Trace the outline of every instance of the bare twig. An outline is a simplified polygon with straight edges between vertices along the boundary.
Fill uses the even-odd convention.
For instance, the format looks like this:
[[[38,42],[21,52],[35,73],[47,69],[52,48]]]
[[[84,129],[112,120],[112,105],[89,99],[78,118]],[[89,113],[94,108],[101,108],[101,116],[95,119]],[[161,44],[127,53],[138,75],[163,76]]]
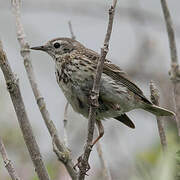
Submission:
[[[37,173],[40,180],[49,180],[49,177],[43,162],[42,159],[42,157],[40,153],[39,148],[37,144],[34,136],[32,130],[29,120],[27,116],[24,104],[19,87],[18,81],[13,74],[10,66],[5,53],[2,48],[2,43],[0,40],[0,66],[3,72],[6,82],[8,91],[9,91],[13,104],[19,123],[21,130],[23,134],[24,139],[35,168]]]
[[[65,106],[64,115],[64,121],[63,119],[64,125],[64,142],[66,146],[67,148],[68,146],[68,141],[67,128],[68,119],[67,118],[67,114],[69,103],[67,102]]]
[[[0,136],[0,152],[2,156],[2,158],[4,162],[4,164],[12,180],[20,180],[20,178],[17,174],[15,170],[14,166],[11,160],[9,160],[5,147],[3,142]]]
[[[112,179],[111,176],[110,171],[107,165],[107,162],[105,160],[102,149],[101,143],[98,141],[96,145],[97,152],[100,160],[101,165],[103,172],[102,171],[103,175],[103,178],[101,179],[106,180],[111,180]]]
[[[97,142],[96,147],[98,154],[100,160],[103,173],[103,179],[106,180],[111,180],[111,177],[110,172],[104,157],[103,154],[102,148],[100,142]],[[66,136],[67,132],[66,128],[67,124],[67,114],[68,102],[65,107],[64,118],[64,140],[68,139],[67,138],[67,134]],[[74,34],[72,26],[71,21],[68,22],[71,35],[71,38],[75,40],[76,38]]]
[[[156,116],[158,128],[160,139],[163,151],[165,152],[166,149],[167,151],[167,144],[165,132],[164,127],[163,121],[162,117]],[[153,81],[151,81],[150,84],[151,100],[153,104],[158,105],[159,105],[159,92]]]
[[[96,73],[93,85],[93,88],[91,93],[90,98],[91,103],[89,112],[88,131],[87,140],[83,156],[81,162],[79,166],[80,171],[79,172],[79,180],[84,180],[88,166],[88,162],[91,150],[92,150],[91,147],[93,138],[94,130],[94,126],[96,119],[96,111],[98,107],[99,104],[98,103],[99,91],[101,75],[103,70],[103,67],[106,56],[108,52],[109,42],[112,30],[113,21],[114,17],[115,9],[117,1],[118,0],[113,0],[113,3],[109,10],[109,19],[108,26],[104,42],[104,45],[102,49],[101,47],[101,55],[97,66]]]
[[[23,26],[21,22],[20,13],[20,5],[19,0],[12,0],[12,5],[15,17],[17,30],[17,36],[21,49],[21,54],[24,60],[24,64],[30,83],[36,100],[40,111],[45,123],[52,138],[53,143],[53,147],[57,146],[53,149],[58,157],[59,160],[64,164],[72,179],[76,179],[77,177],[76,172],[73,168],[73,164],[70,153],[66,146],[61,142],[59,137],[55,126],[53,122],[50,118],[50,116],[45,103],[44,99],[41,94],[38,88],[35,77],[30,57],[29,45],[27,41],[25,39],[25,34]]]
[[[175,35],[173,27],[173,25],[170,13],[167,5],[166,0],[161,0],[161,4],[164,16],[165,21],[166,23],[166,27],[168,35],[169,40],[169,44],[171,56],[171,67],[170,74],[172,82],[173,82],[174,94],[173,99],[174,97],[174,102],[176,114],[176,121],[178,130],[178,134],[180,137],[180,71],[178,61],[177,51],[175,39]]]
[[[74,34],[72,26],[71,21],[68,21],[68,24],[71,36],[71,37],[74,41],[76,38]]]

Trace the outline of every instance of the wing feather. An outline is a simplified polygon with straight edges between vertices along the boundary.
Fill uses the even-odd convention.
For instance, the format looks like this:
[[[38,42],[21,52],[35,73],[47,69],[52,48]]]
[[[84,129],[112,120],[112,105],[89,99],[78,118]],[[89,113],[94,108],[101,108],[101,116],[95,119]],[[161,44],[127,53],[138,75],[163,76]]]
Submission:
[[[103,72],[104,73],[109,76],[116,81],[117,84],[118,82],[123,84],[131,91],[140,97],[141,97],[141,99],[145,102],[149,104],[152,104],[144,95],[140,88],[131,81],[126,73],[122,71],[119,67],[111,63],[104,63],[104,67]]]
[[[106,59],[104,64],[103,73],[104,73],[109,76],[117,82],[115,83],[119,83],[123,84],[131,91],[141,98],[145,103],[152,104],[144,95],[140,88],[132,82],[126,73],[120,68],[111,62],[110,60]],[[86,51],[84,53],[85,56],[88,57],[89,60],[90,58],[92,63],[97,63],[97,61],[100,57],[100,55],[94,51],[89,49],[86,49]]]

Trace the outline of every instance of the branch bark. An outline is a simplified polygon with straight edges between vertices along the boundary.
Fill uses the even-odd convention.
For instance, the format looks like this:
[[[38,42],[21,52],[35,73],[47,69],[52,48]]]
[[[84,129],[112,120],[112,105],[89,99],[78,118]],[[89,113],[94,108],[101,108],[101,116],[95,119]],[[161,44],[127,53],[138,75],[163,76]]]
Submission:
[[[50,115],[46,107],[46,104],[39,90],[37,85],[35,76],[31,61],[29,47],[29,45],[25,38],[26,37],[23,26],[21,22],[20,11],[20,4],[19,0],[12,0],[12,6],[15,17],[17,32],[17,38],[19,42],[19,44],[21,48],[21,54],[24,60],[24,64],[28,77],[29,81],[40,111],[47,128],[50,134],[52,139],[53,149],[56,154],[58,158],[65,166],[69,174],[73,180],[77,180],[77,174],[73,167],[74,165],[72,161],[71,154],[67,147],[64,144],[60,139],[57,132],[56,128],[53,122],[50,118]]]
[[[102,149],[100,142],[97,142],[96,147],[97,151],[100,161],[102,169],[103,175],[103,179],[106,180],[110,180],[112,179],[110,173],[109,169],[107,165],[107,162],[105,160]],[[67,126],[66,128],[67,124],[67,116],[68,102],[65,107],[64,116],[64,140],[66,143],[67,135],[67,128],[66,130]],[[70,20],[68,23],[71,36],[71,38],[75,40],[76,38],[74,33],[73,30],[72,25]]]
[[[5,147],[3,142],[0,136],[0,152],[2,156],[2,158],[4,162],[4,164],[12,180],[20,180],[20,178],[17,174],[15,170],[14,166],[11,160],[9,160]]]
[[[176,44],[175,35],[173,27],[173,24],[166,0],[161,0],[161,4],[163,12],[166,25],[167,32],[169,41],[169,45],[171,57],[171,65],[170,76],[173,83],[173,87],[174,93],[173,97],[174,99],[174,103],[176,114],[176,121],[178,130],[178,134],[180,138],[180,71],[178,61],[177,51]]]
[[[5,53],[3,50],[2,46],[2,42],[0,40],[0,66],[4,75],[6,82],[8,91],[9,91],[12,101],[14,107],[19,123],[25,142],[32,160],[34,164],[35,169],[40,180],[48,180],[50,179],[47,172],[43,162],[42,159],[39,148],[36,142],[34,135],[33,136],[32,128],[28,119],[24,104],[21,94],[18,82],[18,79],[15,78],[14,74],[13,74],[10,66]]]
[[[156,116],[157,121],[158,129],[159,134],[162,147],[163,151],[165,152],[167,149],[167,144],[165,132],[164,127],[163,121],[162,117]],[[159,92],[155,85],[153,81],[152,82],[151,80],[150,85],[151,99],[152,103],[159,106]]]
[[[106,56],[108,52],[109,42],[112,30],[113,23],[115,10],[117,0],[113,0],[113,3],[109,10],[109,19],[108,26],[104,42],[103,48],[101,48],[101,55],[99,60],[97,66],[95,77],[93,85],[93,88],[91,93],[90,98],[91,103],[89,113],[88,128],[88,132],[87,139],[83,156],[81,162],[79,166],[79,170],[78,179],[80,180],[84,180],[88,166],[88,162],[91,150],[92,150],[92,146],[91,148],[93,138],[95,122],[96,120],[96,111],[99,105],[98,103],[99,91],[101,75],[103,70],[103,67]]]

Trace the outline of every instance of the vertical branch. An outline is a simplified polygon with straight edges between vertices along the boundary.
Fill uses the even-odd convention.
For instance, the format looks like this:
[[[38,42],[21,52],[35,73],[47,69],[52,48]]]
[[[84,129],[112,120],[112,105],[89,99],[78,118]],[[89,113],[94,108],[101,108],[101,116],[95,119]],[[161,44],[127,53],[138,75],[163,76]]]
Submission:
[[[81,162],[79,166],[80,171],[78,176],[79,180],[84,180],[88,166],[88,162],[91,150],[92,150],[91,147],[93,138],[95,122],[96,120],[96,111],[98,107],[99,104],[98,103],[99,91],[101,75],[103,70],[103,67],[106,56],[108,52],[109,42],[112,30],[114,16],[117,0],[113,0],[113,3],[109,10],[109,19],[108,26],[104,42],[103,48],[101,48],[101,55],[99,60],[98,61],[96,72],[94,80],[93,87],[92,91],[90,95],[90,101],[91,103],[89,113],[88,128],[88,132],[87,139],[83,156]]]
[[[166,135],[165,134],[164,126],[162,117],[156,116],[157,121],[158,129],[159,134],[162,147],[163,151],[165,152],[167,149]],[[151,80],[150,85],[151,99],[152,103],[159,106],[159,92],[155,85],[153,81],[152,82]]]
[[[110,173],[109,169],[107,165],[107,162],[105,160],[102,149],[100,142],[97,142],[96,147],[97,151],[100,161],[103,173],[104,180],[110,180],[112,179]],[[66,125],[67,127],[67,114],[68,102],[65,107],[64,118],[64,129],[65,133],[64,134],[64,139],[67,139],[67,135],[66,137],[65,134],[67,134]],[[71,22],[70,20],[68,23],[71,36],[71,38],[75,40],[76,38],[74,34]]]
[[[25,39],[25,34],[23,26],[21,22],[20,11],[20,1],[18,0],[11,0],[12,4],[12,8],[14,13],[16,23],[17,33],[17,38],[19,42],[19,44],[21,48],[21,54],[24,60],[24,64],[28,77],[29,81],[40,111],[47,128],[50,134],[52,139],[53,149],[56,154],[58,158],[65,166],[69,174],[73,180],[77,178],[76,172],[73,168],[74,165],[71,158],[71,155],[67,147],[61,142],[59,137],[55,126],[53,122],[50,118],[50,115],[46,107],[46,104],[39,90],[37,85],[35,76],[31,61],[30,54],[29,45],[27,41]]]
[[[103,172],[102,171],[103,175],[103,180],[111,180],[112,179],[111,176],[109,169],[107,165],[107,162],[105,160],[102,149],[101,143],[98,141],[96,145],[97,152],[100,160],[101,165]]]
[[[72,26],[71,21],[68,21],[68,24],[71,36],[71,37],[74,41],[76,38],[74,34]]]
[[[66,147],[68,147],[68,141],[67,128],[68,121],[67,117],[67,113],[69,104],[68,101],[65,106],[64,115],[64,121],[63,119],[64,127],[64,142]]]
[[[14,167],[13,162],[12,164],[11,160],[9,160],[5,147],[1,138],[0,136],[0,152],[2,156],[2,158],[4,162],[4,164],[12,180],[20,180],[20,178],[17,174]]]
[[[171,68],[170,73],[171,79],[173,83],[174,94],[173,96],[174,100],[174,104],[176,113],[176,121],[178,130],[178,134],[180,137],[180,73],[178,61],[177,51],[175,39],[175,35],[173,27],[173,25],[171,17],[166,0],[161,0],[161,4],[163,12],[166,25],[167,32],[169,41],[169,45],[171,57]]]
[[[32,131],[32,128],[29,121],[25,108],[23,100],[21,94],[18,82],[18,79],[15,78],[14,74],[13,74],[10,66],[5,53],[3,50],[2,46],[2,42],[0,40],[0,66],[4,75],[6,82],[8,91],[9,91],[14,108],[16,113],[21,130],[27,147],[32,160],[36,171],[40,180],[49,180],[49,177],[43,162],[42,159],[39,148]]]

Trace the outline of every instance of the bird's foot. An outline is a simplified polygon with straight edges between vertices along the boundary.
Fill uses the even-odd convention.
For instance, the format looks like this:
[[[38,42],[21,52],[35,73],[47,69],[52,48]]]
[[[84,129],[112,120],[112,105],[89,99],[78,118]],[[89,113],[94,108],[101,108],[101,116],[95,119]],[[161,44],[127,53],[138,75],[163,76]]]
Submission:
[[[82,164],[83,160],[83,153],[82,155],[78,157],[77,162],[74,166],[73,168],[76,169],[77,166],[80,170],[83,168],[84,168]],[[85,171],[85,175],[89,176],[88,175],[87,173],[90,169],[90,167],[89,163],[87,163],[86,168],[84,171]]]

